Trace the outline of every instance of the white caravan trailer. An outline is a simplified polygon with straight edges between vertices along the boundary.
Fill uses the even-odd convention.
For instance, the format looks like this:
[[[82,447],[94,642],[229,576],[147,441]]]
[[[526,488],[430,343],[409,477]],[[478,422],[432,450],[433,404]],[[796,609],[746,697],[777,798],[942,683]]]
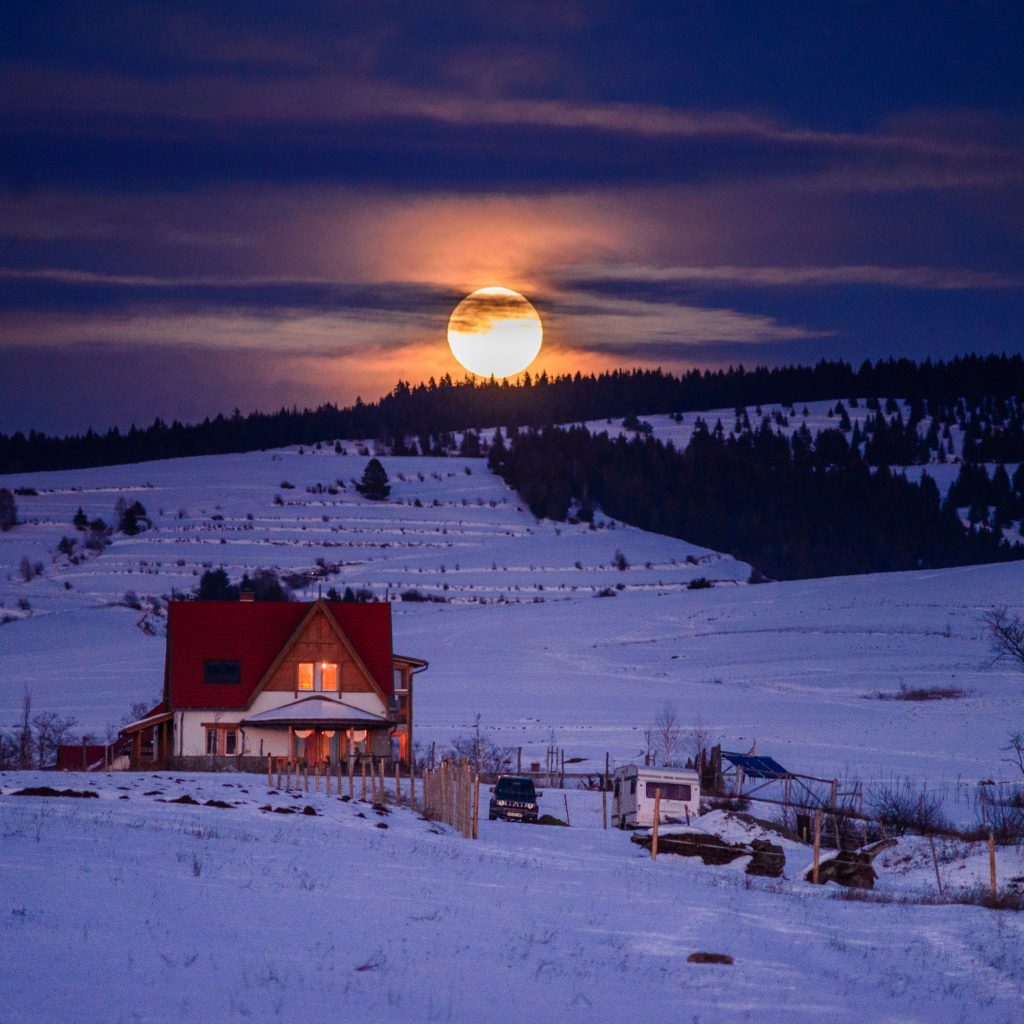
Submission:
[[[699,776],[696,770],[646,767],[627,765],[616,769],[614,775],[612,809],[612,825],[620,828],[653,826],[654,819],[655,790],[660,790],[660,821],[687,822],[699,813],[700,793]]]

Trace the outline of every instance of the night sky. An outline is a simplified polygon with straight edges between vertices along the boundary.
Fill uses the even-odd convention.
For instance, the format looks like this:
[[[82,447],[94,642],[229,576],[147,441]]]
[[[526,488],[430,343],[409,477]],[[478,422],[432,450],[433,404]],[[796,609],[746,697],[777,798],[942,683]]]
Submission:
[[[526,294],[545,318],[546,344],[530,372],[797,362],[1024,350],[1024,4],[1016,3],[548,3],[93,3],[6,3],[0,13],[0,427],[62,432],[229,412],[377,398],[398,381],[462,374],[444,339],[449,312],[467,292],[499,284]]]

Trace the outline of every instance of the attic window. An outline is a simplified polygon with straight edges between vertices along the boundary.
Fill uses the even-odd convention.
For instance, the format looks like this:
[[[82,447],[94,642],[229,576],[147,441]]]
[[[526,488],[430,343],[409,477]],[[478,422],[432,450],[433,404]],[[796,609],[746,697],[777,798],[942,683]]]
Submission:
[[[298,664],[297,679],[297,689],[301,691],[338,691],[338,667],[337,663],[321,662],[302,662]]]
[[[204,683],[210,685],[238,685],[241,681],[240,662],[236,660],[209,660],[204,660]]]

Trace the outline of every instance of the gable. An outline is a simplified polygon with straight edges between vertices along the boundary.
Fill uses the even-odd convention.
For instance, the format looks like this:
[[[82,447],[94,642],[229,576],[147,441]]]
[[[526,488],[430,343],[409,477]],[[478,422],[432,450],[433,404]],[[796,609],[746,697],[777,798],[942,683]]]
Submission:
[[[326,606],[321,603],[314,606],[308,620],[299,624],[298,631],[286,644],[270,667],[260,687],[261,691],[295,691],[297,687],[298,667],[300,663],[328,662],[338,665],[339,689],[341,693],[376,692],[374,682],[358,654],[336,624],[330,618]]]
[[[166,687],[173,708],[239,709],[247,706],[260,683],[314,605],[308,602],[171,602],[168,612]],[[328,611],[385,697],[392,695],[391,606],[384,603],[361,604],[341,602],[322,603],[321,607]],[[237,683],[204,683],[204,662],[238,662]],[[338,665],[357,664],[349,652],[345,661],[338,657]],[[316,643],[320,639],[314,633],[307,642]],[[313,616],[311,624],[324,617]],[[344,676],[341,688],[347,688]]]

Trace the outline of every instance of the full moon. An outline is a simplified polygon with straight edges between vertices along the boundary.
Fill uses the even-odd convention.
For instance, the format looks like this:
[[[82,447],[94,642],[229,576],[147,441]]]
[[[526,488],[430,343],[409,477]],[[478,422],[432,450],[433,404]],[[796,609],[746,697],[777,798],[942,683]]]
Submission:
[[[531,303],[519,293],[503,287],[485,287],[472,292],[457,305],[450,317],[448,328],[448,341],[453,354],[460,364],[472,373],[481,376],[507,377],[524,371],[537,356],[542,346],[543,328],[539,315]]]

